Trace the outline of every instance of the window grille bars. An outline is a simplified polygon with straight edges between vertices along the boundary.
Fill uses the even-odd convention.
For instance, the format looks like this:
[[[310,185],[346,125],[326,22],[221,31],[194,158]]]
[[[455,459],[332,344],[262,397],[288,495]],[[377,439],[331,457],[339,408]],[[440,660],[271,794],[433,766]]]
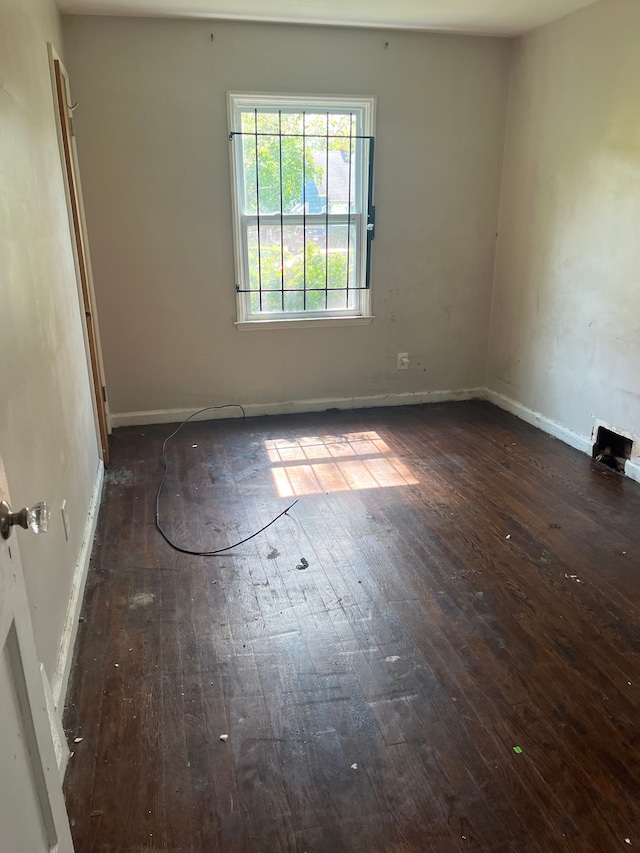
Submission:
[[[329,271],[328,267],[329,251],[329,222],[330,190],[329,159],[329,114],[327,111],[326,118],[326,125],[327,135],[325,148],[326,156],[325,179],[325,310],[328,310],[328,293]],[[351,228],[351,209],[347,210],[348,219],[347,230]],[[351,259],[347,256],[347,268]]]
[[[263,309],[262,298],[263,293],[261,272],[262,270],[261,255],[260,232],[260,217],[259,194],[259,156],[258,147],[257,124],[257,117],[258,111],[256,108],[254,112],[255,118],[255,122],[256,134],[255,139],[256,177],[256,195],[258,219],[257,236],[258,262],[259,290],[259,305],[261,313]]]
[[[303,311],[306,311],[307,303],[307,289],[306,285],[307,277],[307,238],[306,215],[307,204],[306,193],[306,139],[305,135],[306,127],[306,111],[303,111],[303,154],[302,158],[303,174],[303,281],[305,286],[303,288]]]
[[[349,133],[330,133],[330,117],[348,115],[326,111],[326,130],[325,134],[307,133],[307,112],[302,110],[302,133],[282,132],[282,110],[278,110],[278,132],[258,131],[258,111],[257,107],[253,111],[254,131],[230,131],[229,138],[249,136],[254,138],[256,213],[248,217],[255,220],[257,255],[258,289],[251,286],[251,274],[246,288],[236,284],[237,293],[257,294],[260,312],[265,311],[263,295],[279,293],[282,312],[286,312],[285,294],[302,294],[302,313],[308,310],[308,293],[324,293],[324,311],[329,310],[329,293],[345,293],[344,309],[349,309],[350,292],[369,290],[371,269],[371,242],[375,235],[375,209],[373,205],[373,170],[374,136],[353,133],[354,113],[348,113]],[[285,287],[285,224],[295,218],[284,212],[283,139],[300,139],[302,143],[302,220],[303,276],[301,288]],[[270,225],[274,221],[273,214],[262,214],[260,200],[260,158],[259,141],[261,137],[278,139],[280,258],[280,287],[263,286],[263,253],[264,247],[262,230],[266,216]],[[307,156],[309,140],[325,140],[324,267],[324,287],[315,287],[308,279],[308,245],[309,217],[307,211]],[[330,214],[330,185],[329,166],[330,141],[343,140],[348,143],[347,213],[345,224],[343,215]],[[367,210],[352,214],[353,146],[359,140],[369,143],[367,186]],[[330,227],[346,224],[346,265],[344,286],[329,285],[329,241]],[[352,242],[352,227],[357,227],[359,217],[366,216],[365,282],[362,286],[351,282]],[[239,158],[244,168],[244,157]],[[269,111],[269,115],[275,116],[275,111]],[[355,239],[356,252],[359,240]]]

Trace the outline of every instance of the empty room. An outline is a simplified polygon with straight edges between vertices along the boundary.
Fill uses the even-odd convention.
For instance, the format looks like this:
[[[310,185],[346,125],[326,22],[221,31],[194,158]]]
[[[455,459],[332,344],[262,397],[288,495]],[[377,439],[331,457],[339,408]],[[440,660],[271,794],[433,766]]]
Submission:
[[[637,0],[304,0],[0,0],[0,591],[0,852],[7,853],[612,853],[640,847],[640,109],[640,5]]]

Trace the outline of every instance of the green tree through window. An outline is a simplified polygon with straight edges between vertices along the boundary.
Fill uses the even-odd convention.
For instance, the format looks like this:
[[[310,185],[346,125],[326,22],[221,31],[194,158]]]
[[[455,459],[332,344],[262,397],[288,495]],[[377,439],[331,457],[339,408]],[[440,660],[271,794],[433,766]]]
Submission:
[[[358,106],[319,110],[314,104],[293,109],[289,103],[257,106],[249,103],[235,105],[233,131],[236,182],[236,236],[240,249],[239,290],[242,295],[240,317],[260,319],[271,316],[321,315],[363,313],[361,295],[363,232],[363,189],[366,184],[362,108]]]

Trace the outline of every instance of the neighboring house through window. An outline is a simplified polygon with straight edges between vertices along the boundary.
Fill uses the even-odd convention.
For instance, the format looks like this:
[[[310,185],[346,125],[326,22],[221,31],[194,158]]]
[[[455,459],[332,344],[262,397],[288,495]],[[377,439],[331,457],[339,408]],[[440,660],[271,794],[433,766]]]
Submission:
[[[374,230],[373,185],[374,98],[247,94],[229,94],[229,106],[238,314],[239,325],[288,321],[366,321],[370,314],[370,253]]]

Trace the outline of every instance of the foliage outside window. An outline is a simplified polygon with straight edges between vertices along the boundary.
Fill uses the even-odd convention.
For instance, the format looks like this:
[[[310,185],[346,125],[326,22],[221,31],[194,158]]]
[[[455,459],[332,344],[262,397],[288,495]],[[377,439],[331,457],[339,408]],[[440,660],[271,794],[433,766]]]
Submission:
[[[369,315],[368,253],[372,234],[371,189],[369,185],[372,162],[373,99],[319,98],[297,96],[229,95],[232,156],[238,321],[263,321],[285,319],[357,317]]]

